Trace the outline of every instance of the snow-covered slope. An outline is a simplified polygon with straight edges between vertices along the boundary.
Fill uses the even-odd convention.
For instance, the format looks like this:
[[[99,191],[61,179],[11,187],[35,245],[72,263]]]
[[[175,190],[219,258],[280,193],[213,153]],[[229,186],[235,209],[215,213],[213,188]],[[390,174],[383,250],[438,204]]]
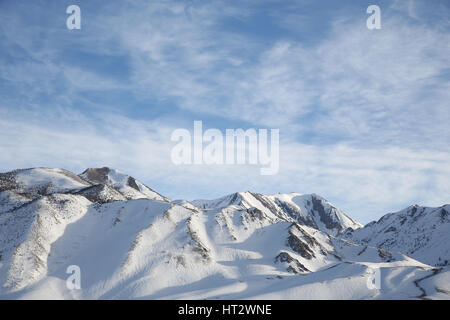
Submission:
[[[131,177],[109,168],[89,169],[79,176],[62,169],[45,169],[37,168],[0,174],[0,299],[198,299],[228,299],[253,298],[290,299],[309,298],[322,299],[411,298],[427,298],[450,299],[450,267],[435,267],[434,258],[448,256],[448,241],[439,244],[438,239],[446,239],[445,232],[448,206],[420,211],[389,215],[380,222],[363,227],[318,195],[282,194],[267,196],[250,192],[237,193],[215,200],[171,201]],[[410,254],[396,248],[407,248],[409,238],[434,229],[429,245],[440,246],[437,251],[423,249],[423,255]],[[81,290],[71,290],[66,286],[67,268],[74,265],[81,269]],[[387,234],[384,224],[395,224],[397,232],[391,234],[397,245],[391,248],[377,244],[382,234]],[[368,285],[375,271],[378,278],[378,288]]]
[[[348,230],[345,235],[346,238],[359,243],[381,248],[391,251],[395,251],[404,253],[418,260],[431,265],[438,266],[443,266],[450,265],[450,205],[446,205],[437,208],[423,207],[415,205],[396,213],[387,214],[377,221],[371,222],[363,228],[354,231]]]

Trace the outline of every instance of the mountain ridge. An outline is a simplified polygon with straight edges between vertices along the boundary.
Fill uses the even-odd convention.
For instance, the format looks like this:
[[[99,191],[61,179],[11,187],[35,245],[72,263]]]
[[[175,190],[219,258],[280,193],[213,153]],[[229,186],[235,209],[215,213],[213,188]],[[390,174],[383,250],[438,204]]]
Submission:
[[[88,168],[80,176],[63,169],[41,168],[20,169],[0,174],[0,298],[61,298],[65,299],[164,298],[254,298],[258,297],[287,298],[418,298],[424,293],[414,282],[426,278],[426,297],[449,299],[450,274],[448,263],[449,241],[444,242],[450,222],[448,205],[437,208],[413,206],[363,226],[317,194],[302,194],[296,193],[265,195],[248,191],[234,193],[214,200],[170,200],[132,177],[110,168]],[[70,291],[65,287],[66,267],[77,264],[83,272],[83,291]],[[368,288],[366,279],[374,269],[381,270],[381,289]],[[392,282],[396,274],[405,274]],[[391,223],[397,229],[388,231]]]

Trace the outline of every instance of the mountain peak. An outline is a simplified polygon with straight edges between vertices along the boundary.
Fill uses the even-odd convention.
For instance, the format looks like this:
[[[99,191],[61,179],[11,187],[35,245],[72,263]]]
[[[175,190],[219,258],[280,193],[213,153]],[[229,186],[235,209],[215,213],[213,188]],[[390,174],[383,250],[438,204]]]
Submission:
[[[404,253],[414,258],[431,265],[440,266],[447,265],[449,260],[450,251],[448,247],[442,244],[450,241],[450,206],[446,205],[439,207],[424,207],[416,204],[408,207],[398,212],[386,214],[377,221],[374,221],[368,224],[363,228],[350,232],[345,236],[350,240],[391,251],[396,251]]]
[[[0,174],[0,192],[8,190],[29,197],[33,199],[42,195],[46,195],[54,193],[61,193],[68,192],[72,190],[78,190],[90,186],[90,183],[69,171],[58,168],[28,168],[26,169],[18,169],[13,171]]]
[[[94,184],[105,184],[115,189],[123,194],[128,199],[137,199],[144,198],[165,201],[169,201],[168,199],[134,178],[115,169],[106,166],[99,168],[89,168],[79,175],[82,178]]]
[[[282,221],[297,222],[332,234],[336,234],[349,228],[356,229],[362,227],[362,225],[349,217],[344,213],[335,207],[322,197],[316,194],[302,194],[293,192],[285,194],[277,194],[268,196],[254,192],[248,191],[243,192],[236,192],[220,198],[211,200],[194,200],[192,203],[201,209],[206,210],[220,211],[226,208],[240,207],[243,211],[255,208],[261,212],[263,216],[271,221]]]
[[[0,192],[6,192],[13,195],[14,198],[23,200],[17,202],[18,205],[24,201],[23,197],[33,200],[43,196],[60,193],[85,194],[84,189],[90,188],[87,190],[90,199],[102,199],[103,195],[99,198],[100,193],[107,193],[106,199],[115,200],[150,199],[168,202],[168,199],[132,177],[122,173],[118,170],[107,167],[97,168],[88,168],[82,174],[77,175],[67,170],[58,168],[34,168],[18,169],[10,172],[0,173]],[[93,188],[91,187],[99,185],[99,187]],[[109,187],[105,189],[101,185]]]
[[[99,168],[89,168],[84,171],[80,176],[84,177],[85,178],[89,181],[94,182],[100,184],[106,184],[108,180],[108,175],[111,170],[109,167],[103,167]]]

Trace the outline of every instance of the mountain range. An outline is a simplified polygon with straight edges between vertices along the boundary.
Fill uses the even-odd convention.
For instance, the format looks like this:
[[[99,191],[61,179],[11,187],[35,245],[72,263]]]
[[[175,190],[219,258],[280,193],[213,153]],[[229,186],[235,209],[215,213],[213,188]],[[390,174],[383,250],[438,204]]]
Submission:
[[[414,205],[363,226],[319,195],[294,193],[265,195],[249,191],[235,193],[213,200],[171,200],[132,177],[109,167],[88,169],[78,175],[63,169],[38,168],[22,169],[0,174],[0,299],[450,299],[450,205],[434,208]],[[68,289],[68,266],[79,266],[81,289]]]

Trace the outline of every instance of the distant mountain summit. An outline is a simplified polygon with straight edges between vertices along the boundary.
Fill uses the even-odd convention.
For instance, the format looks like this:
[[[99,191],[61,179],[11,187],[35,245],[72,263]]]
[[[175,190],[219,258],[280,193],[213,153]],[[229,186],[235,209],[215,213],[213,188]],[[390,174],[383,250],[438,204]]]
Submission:
[[[261,213],[261,217],[267,219],[271,222],[282,221],[296,222],[335,235],[349,228],[354,229],[361,228],[362,225],[349,217],[343,212],[335,207],[325,199],[315,194],[301,194],[297,193],[279,194],[268,196],[248,191],[235,193],[215,200],[194,200],[192,203],[202,209],[209,210],[223,210],[229,208],[238,208],[257,211]]]
[[[156,200],[169,201],[169,199],[161,195],[129,175],[124,174],[117,170],[106,167],[101,168],[89,168],[82,173],[82,174],[78,176],[93,184],[101,184],[109,186],[120,192],[122,194],[129,200],[136,199],[151,199]]]
[[[75,193],[88,195],[97,199],[96,202],[142,199],[169,201],[169,200],[130,176],[121,173],[117,170],[105,167],[103,168],[89,168],[79,175],[73,173],[63,169],[43,168],[39,168],[21,169],[6,173],[0,173],[0,190],[4,198],[3,203],[8,203],[14,207],[14,202],[20,204],[43,196],[60,193]]]
[[[295,193],[264,195],[249,191],[234,193],[214,200],[172,201],[130,176],[108,167],[87,169],[80,176],[63,169],[40,168],[22,169],[0,174],[0,299],[53,299],[152,299],[156,298],[177,299],[238,299],[259,298],[282,299],[333,299],[450,298],[450,209],[448,205],[437,208],[413,206],[399,212],[386,215],[376,222],[363,226],[319,195]],[[69,290],[66,285],[67,268],[74,265],[80,267],[82,290]],[[368,286],[368,282],[377,271],[379,287]]]
[[[377,221],[372,222],[368,224],[363,228],[358,230],[348,230],[344,236],[348,239],[366,245],[404,253],[427,264],[435,266],[446,266],[450,264],[450,205],[445,205],[437,208],[423,207],[417,205],[413,205],[396,213],[387,214]]]

